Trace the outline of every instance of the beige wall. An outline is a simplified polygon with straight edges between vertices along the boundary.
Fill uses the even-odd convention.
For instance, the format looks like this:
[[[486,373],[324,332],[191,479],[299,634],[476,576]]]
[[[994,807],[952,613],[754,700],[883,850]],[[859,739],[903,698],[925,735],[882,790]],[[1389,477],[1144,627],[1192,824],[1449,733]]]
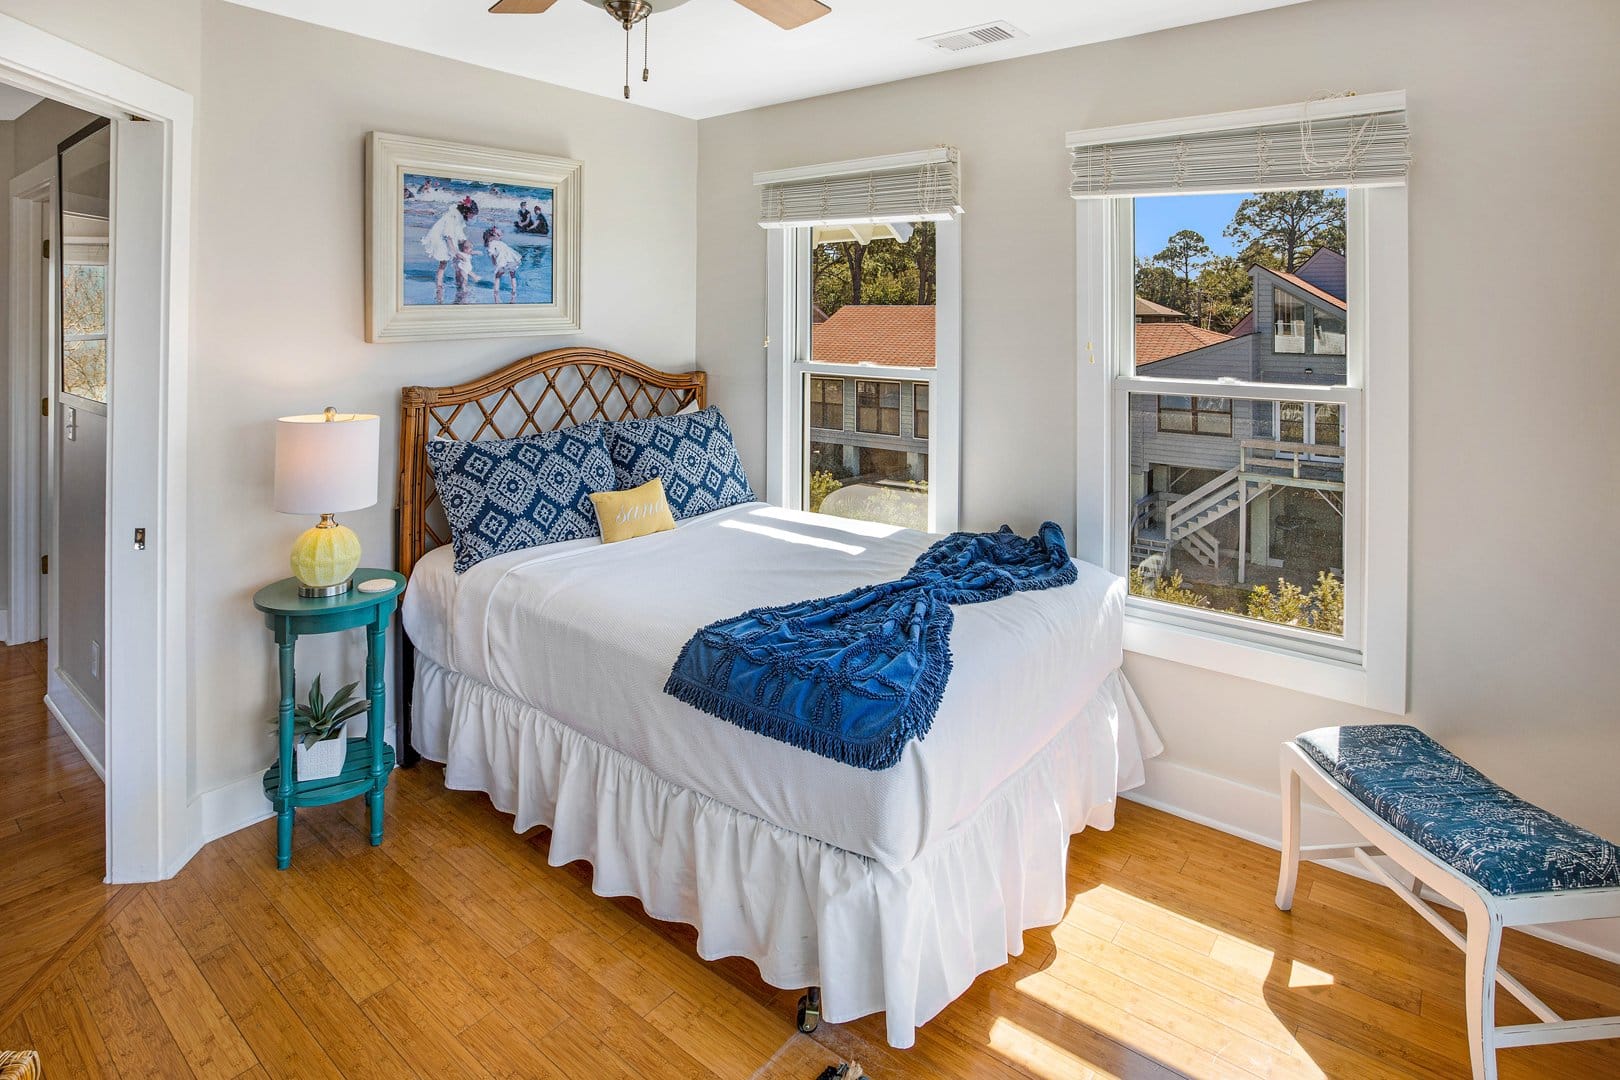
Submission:
[[[332,405],[382,415],[383,493],[378,506],[343,518],[361,535],[367,565],[392,565],[393,490],[400,386],[459,382],[529,353],[577,342],[610,346],[657,366],[689,369],[694,359],[696,123],[213,1],[204,5],[191,396],[190,553],[195,791],[206,791],[261,771],[274,751],[262,732],[273,707],[273,643],[250,604],[255,588],[287,573],[287,550],[308,522],[271,511],[273,418]],[[374,129],[569,156],[583,160],[583,336],[367,345],[363,340],[363,138]],[[329,684],[364,674],[358,634],[342,656],[313,639],[300,646],[301,684],[320,669]]]
[[[708,120],[700,124],[698,352],[758,481],[764,460],[764,235],[755,225],[754,171],[953,143],[963,151],[964,389],[962,520],[969,529],[1075,520],[1075,210],[1066,196],[1065,130],[1302,100],[1324,88],[1407,89],[1414,142],[1411,188],[1412,550],[1410,697],[1412,718],[1521,793],[1619,840],[1620,664],[1615,663],[1612,604],[1620,594],[1620,562],[1607,554],[1620,528],[1614,480],[1620,469],[1620,372],[1610,334],[1620,215],[1610,181],[1620,167],[1620,5],[1598,0],[1525,5],[1509,0],[1319,0],[1310,4]],[[1383,715],[1163,661],[1132,656],[1126,666],[1167,743],[1167,761],[1273,791],[1277,740],[1312,725],[1379,720]]]
[[[0,0],[0,12],[179,88],[195,93],[199,87],[202,51],[200,35],[201,0]]]

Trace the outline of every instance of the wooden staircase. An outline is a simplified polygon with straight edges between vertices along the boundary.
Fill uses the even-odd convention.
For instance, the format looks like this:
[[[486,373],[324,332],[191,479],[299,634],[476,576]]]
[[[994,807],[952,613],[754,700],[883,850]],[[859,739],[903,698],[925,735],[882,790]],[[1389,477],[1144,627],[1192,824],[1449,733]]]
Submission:
[[[1169,504],[1165,511],[1165,543],[1167,548],[1181,547],[1207,568],[1218,568],[1220,556],[1220,541],[1208,527],[1237,510],[1245,500],[1244,485],[1237,467],[1222,473],[1201,487]],[[1268,492],[1275,486],[1267,482],[1255,485],[1251,483],[1247,496],[1248,501]]]

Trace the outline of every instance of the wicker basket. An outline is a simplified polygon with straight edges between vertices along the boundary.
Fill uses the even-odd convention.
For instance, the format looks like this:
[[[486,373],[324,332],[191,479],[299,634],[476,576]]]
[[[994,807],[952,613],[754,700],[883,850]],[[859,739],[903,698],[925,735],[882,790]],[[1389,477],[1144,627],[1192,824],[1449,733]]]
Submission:
[[[41,1080],[43,1074],[41,1069],[37,1052],[33,1050],[23,1051],[0,1051],[0,1080]]]

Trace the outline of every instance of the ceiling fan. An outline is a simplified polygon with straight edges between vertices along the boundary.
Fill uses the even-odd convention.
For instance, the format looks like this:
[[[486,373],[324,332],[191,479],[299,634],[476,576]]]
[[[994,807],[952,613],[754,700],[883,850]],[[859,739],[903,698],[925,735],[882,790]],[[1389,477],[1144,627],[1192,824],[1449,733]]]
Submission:
[[[625,29],[626,39],[624,98],[630,98],[629,60],[630,52],[630,32],[637,23],[642,23],[644,32],[644,63],[642,78],[645,83],[649,78],[647,45],[651,13],[655,11],[666,11],[682,4],[688,0],[586,0],[605,11]],[[734,0],[739,4],[784,29],[795,29],[829,13],[831,9],[819,0]],[[557,0],[497,0],[489,10],[496,14],[540,14],[551,8]]]

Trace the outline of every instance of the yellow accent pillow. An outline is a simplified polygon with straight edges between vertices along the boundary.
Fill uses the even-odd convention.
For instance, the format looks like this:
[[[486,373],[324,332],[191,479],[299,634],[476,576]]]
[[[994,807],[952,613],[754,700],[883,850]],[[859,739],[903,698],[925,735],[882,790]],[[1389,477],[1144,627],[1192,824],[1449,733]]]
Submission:
[[[635,488],[612,492],[592,493],[590,497],[594,505],[604,543],[611,543],[674,529],[675,522],[665,494],[661,478],[655,478]]]

